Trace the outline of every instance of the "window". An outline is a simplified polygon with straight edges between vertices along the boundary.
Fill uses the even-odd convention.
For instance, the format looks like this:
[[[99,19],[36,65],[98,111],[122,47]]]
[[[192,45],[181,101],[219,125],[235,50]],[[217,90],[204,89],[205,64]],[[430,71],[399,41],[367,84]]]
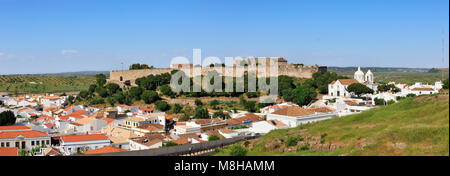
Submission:
[[[17,147],[19,147],[19,142],[15,142],[15,147],[19,148]]]
[[[48,146],[50,144],[50,140],[47,140],[46,143]]]
[[[3,147],[4,147],[4,143],[2,141],[0,146]]]
[[[34,146],[35,145],[35,141],[31,141],[31,145]]]
[[[40,145],[40,141],[36,141],[36,145],[40,146],[38,145]]]
[[[120,81],[123,81],[123,77],[121,75],[120,77]]]
[[[10,143],[8,142],[6,142],[6,147],[9,147],[10,145]]]
[[[22,141],[22,145],[21,143],[22,147],[21,145],[22,149],[25,149],[26,145],[25,141]]]

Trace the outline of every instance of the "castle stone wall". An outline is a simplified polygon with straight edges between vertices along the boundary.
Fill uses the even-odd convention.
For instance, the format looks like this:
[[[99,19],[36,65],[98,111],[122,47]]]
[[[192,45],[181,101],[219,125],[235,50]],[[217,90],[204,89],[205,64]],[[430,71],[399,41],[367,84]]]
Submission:
[[[165,73],[169,73],[173,70],[182,70],[191,77],[194,76],[199,76],[198,74],[193,76],[193,70],[191,70],[196,68],[190,67],[192,68],[182,68],[178,69],[170,68],[159,68],[136,70],[126,70],[110,71],[110,78],[107,82],[112,82],[120,84],[128,80],[130,81],[131,85],[135,85],[135,81],[137,78],[144,77],[150,75],[156,75]],[[284,75],[292,77],[301,78],[312,78],[312,74],[319,71],[319,66],[296,66],[289,64],[283,64],[278,66],[278,75]],[[238,77],[243,75],[243,71],[241,74],[236,73],[233,66],[229,66],[225,67],[201,67],[201,75],[207,75],[210,71],[220,69],[222,70],[222,75],[233,75],[234,77]],[[264,70],[258,70],[258,67],[248,67],[244,70],[250,73],[257,73],[257,75],[262,75]],[[266,70],[265,77],[270,77],[269,69],[267,66]],[[225,68],[233,68],[229,70]],[[190,71],[190,74],[187,73]]]

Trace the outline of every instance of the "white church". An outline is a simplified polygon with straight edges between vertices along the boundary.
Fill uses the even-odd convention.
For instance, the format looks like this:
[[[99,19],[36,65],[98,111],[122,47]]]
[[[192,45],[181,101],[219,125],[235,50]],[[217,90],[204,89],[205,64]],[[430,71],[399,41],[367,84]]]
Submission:
[[[374,77],[373,73],[369,70],[364,74],[364,72],[362,72],[360,67],[358,67],[358,69],[354,74],[354,78],[352,79],[339,79],[335,81],[334,81],[328,85],[328,96],[333,97],[351,97],[351,93],[348,92],[347,89],[348,86],[354,83],[359,83],[363,84],[372,89],[376,91],[379,84],[374,81]]]

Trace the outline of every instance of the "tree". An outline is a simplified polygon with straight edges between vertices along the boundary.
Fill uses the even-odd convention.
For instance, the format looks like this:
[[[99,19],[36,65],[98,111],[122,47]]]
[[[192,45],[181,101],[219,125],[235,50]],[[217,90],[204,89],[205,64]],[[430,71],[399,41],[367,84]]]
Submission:
[[[132,64],[129,68],[129,70],[146,69],[150,69],[150,68],[147,64],[143,64],[135,63],[137,64]]]
[[[214,109],[218,108],[217,107],[217,105],[221,104],[220,103],[219,101],[214,99],[214,100],[209,101],[209,105]]]
[[[105,87],[107,91],[108,95],[112,95],[116,93],[118,90],[119,92],[120,86],[118,84],[114,83],[108,83]]]
[[[375,105],[385,105],[386,103],[387,102],[383,99],[374,98],[376,99],[374,99]]]
[[[447,78],[447,79],[443,81],[443,87],[441,88],[445,89],[449,89],[449,78]]]
[[[116,102],[116,99],[113,97],[107,97],[107,102],[112,106],[114,106]]]
[[[162,147],[166,147],[177,146],[178,144],[172,141],[168,141],[167,143],[162,146]]]
[[[292,101],[301,106],[308,105],[317,95],[317,94],[314,88],[310,87],[298,86],[292,92]]]
[[[170,109],[170,107],[167,102],[162,100],[159,100],[155,102],[155,108],[158,110],[162,111],[166,111]]]
[[[231,118],[229,114],[225,113],[222,111],[218,111],[212,114],[214,115],[211,117],[216,118],[227,119]]]
[[[178,121],[180,121],[181,122],[190,120],[190,117],[185,113],[181,115],[178,119]]]
[[[247,101],[244,103],[244,107],[245,107],[247,111],[251,112],[255,112],[256,110],[256,101]]]
[[[6,126],[15,124],[16,120],[16,118],[13,112],[11,111],[5,111],[0,113],[0,126]]]
[[[89,92],[88,92],[84,90],[82,90],[81,92],[80,90],[79,96],[84,99],[88,97],[89,96]]]
[[[103,87],[106,82],[106,76],[103,74],[97,74],[96,76],[96,80],[97,86],[102,87]]]
[[[75,97],[71,95],[68,97],[68,102],[69,104],[73,104],[74,100]]]
[[[158,92],[147,90],[142,93],[141,97],[144,101],[146,104],[150,104],[160,99],[160,98],[157,93]]]
[[[208,137],[208,141],[211,141],[220,140],[219,136],[215,135],[211,135]]]
[[[92,105],[102,104],[105,103],[103,98],[101,97],[95,96],[97,97],[95,97],[91,100],[89,104]]]
[[[108,96],[108,93],[106,89],[102,87],[97,87],[95,91],[97,94],[98,92],[98,95],[104,98]]]
[[[136,100],[140,100],[141,98],[142,92],[143,94],[143,89],[140,87],[133,87],[129,89],[129,93],[132,98]]]
[[[175,95],[175,94],[172,90],[169,85],[165,84],[167,85],[163,85],[159,87],[159,89],[163,95],[165,95],[169,97],[174,97]]]
[[[202,100],[196,99],[195,100],[195,105],[197,106],[201,106],[204,104],[200,101]]]
[[[114,94],[113,98],[120,104],[124,104],[125,102],[126,97],[124,93],[123,92],[119,92],[115,94]]]
[[[245,156],[247,153],[248,152],[246,148],[238,144],[234,144],[230,149],[229,155],[232,156]]]
[[[347,87],[347,91],[352,92],[359,97],[363,94],[373,94],[374,92],[373,90],[364,85],[360,83],[354,83],[352,84]]]
[[[88,89],[89,93],[93,94],[94,93],[96,88],[97,88],[97,85],[95,84],[91,84]]]
[[[172,108],[172,112],[176,114],[180,113],[182,109],[182,106],[180,104],[176,103],[174,104],[173,104]]]
[[[205,119],[210,118],[210,117],[209,113],[207,109],[202,107],[203,106],[199,106],[195,109],[194,118],[201,119]]]

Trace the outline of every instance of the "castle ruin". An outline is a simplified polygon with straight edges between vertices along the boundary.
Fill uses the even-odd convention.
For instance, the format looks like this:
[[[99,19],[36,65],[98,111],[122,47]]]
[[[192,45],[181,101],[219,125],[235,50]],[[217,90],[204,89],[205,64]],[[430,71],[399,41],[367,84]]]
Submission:
[[[149,75],[156,75],[165,73],[169,73],[174,70],[180,70],[191,74],[186,74],[191,77],[200,76],[204,76],[215,69],[221,76],[226,75],[233,75],[233,77],[237,77],[242,76],[246,73],[255,73],[259,77],[269,77],[270,70],[270,66],[275,64],[272,63],[277,61],[278,67],[278,71],[277,75],[280,76],[282,75],[299,78],[312,78],[312,75],[317,72],[321,72],[323,73],[327,71],[327,67],[325,66],[312,65],[294,64],[288,64],[286,59],[281,57],[277,58],[243,58],[238,60],[234,60],[233,66],[221,66],[207,67],[195,66],[192,64],[173,64],[168,68],[158,68],[134,70],[114,70],[110,71],[110,77],[107,82],[116,83],[122,86],[124,85],[129,86],[135,86],[135,80],[138,78],[145,77]],[[236,73],[236,66],[243,66],[246,71],[243,73]],[[197,67],[201,68],[200,75],[194,73],[193,69]],[[258,70],[262,67],[258,63],[266,63],[265,70]],[[265,76],[261,75],[265,74]]]

